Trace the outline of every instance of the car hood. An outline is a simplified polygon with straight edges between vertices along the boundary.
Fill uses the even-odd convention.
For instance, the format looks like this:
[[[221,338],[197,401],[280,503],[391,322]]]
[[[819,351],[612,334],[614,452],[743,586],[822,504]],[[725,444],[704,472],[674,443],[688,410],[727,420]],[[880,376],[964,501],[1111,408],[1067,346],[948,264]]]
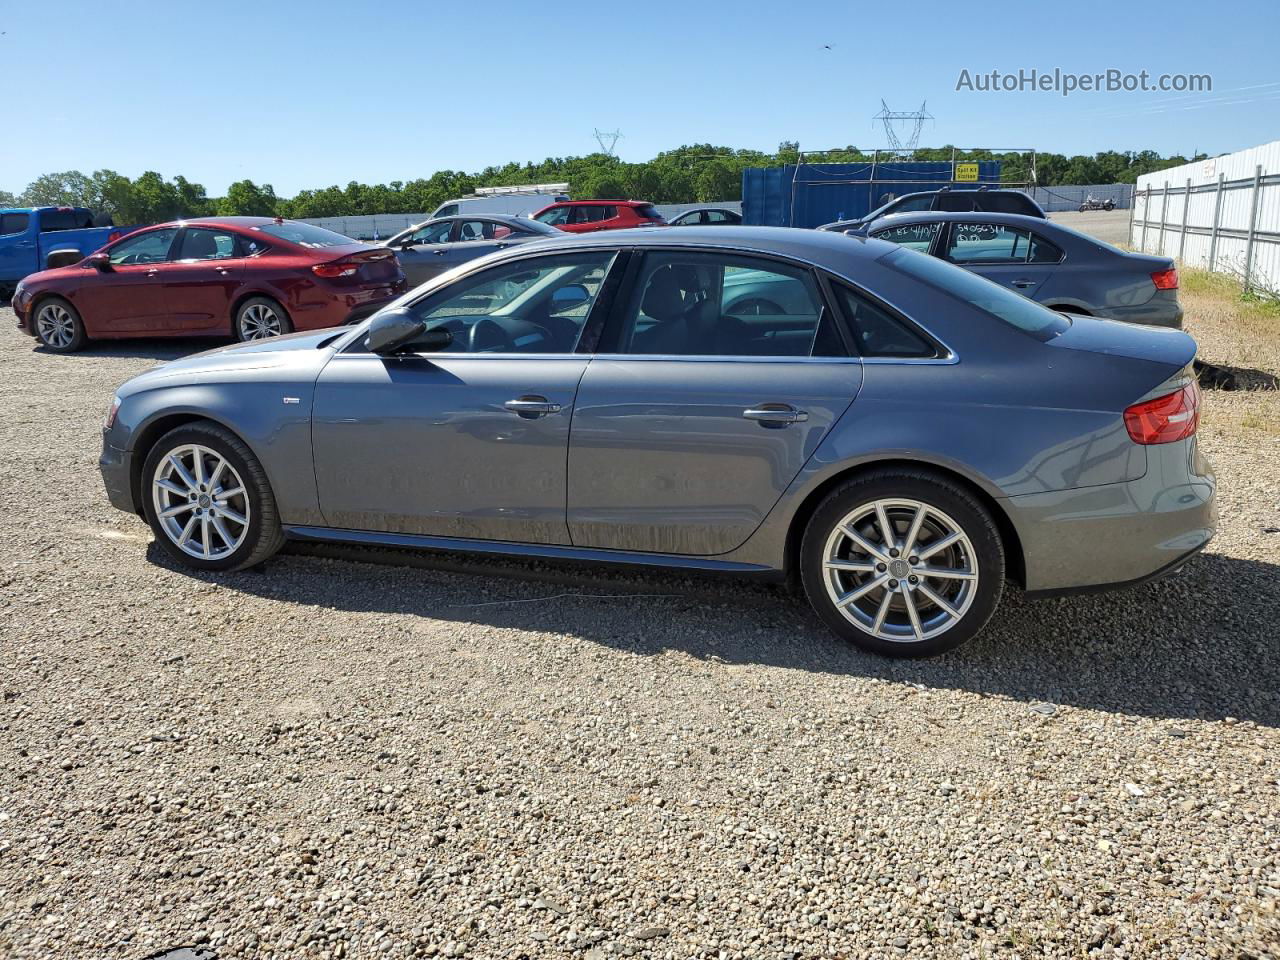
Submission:
[[[283,381],[314,376],[333,353],[329,347],[351,328],[330,328],[322,330],[298,333],[221,347],[162,363],[126,382],[117,392],[120,397],[179,381],[191,383],[238,379],[250,371],[275,371]]]

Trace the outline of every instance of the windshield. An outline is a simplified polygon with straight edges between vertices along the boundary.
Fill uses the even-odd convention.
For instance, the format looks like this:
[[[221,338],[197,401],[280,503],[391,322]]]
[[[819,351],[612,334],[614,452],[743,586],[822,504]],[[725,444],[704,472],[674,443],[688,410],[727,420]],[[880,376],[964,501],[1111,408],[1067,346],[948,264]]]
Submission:
[[[267,224],[251,228],[307,248],[319,249],[353,245],[356,241],[351,238],[307,223],[288,221],[281,223]]]
[[[900,247],[881,258],[881,262],[900,272],[980,309],[994,317],[1043,341],[1050,340],[1068,328],[1070,323],[1065,317],[1000,285],[961,268],[930,256]]]

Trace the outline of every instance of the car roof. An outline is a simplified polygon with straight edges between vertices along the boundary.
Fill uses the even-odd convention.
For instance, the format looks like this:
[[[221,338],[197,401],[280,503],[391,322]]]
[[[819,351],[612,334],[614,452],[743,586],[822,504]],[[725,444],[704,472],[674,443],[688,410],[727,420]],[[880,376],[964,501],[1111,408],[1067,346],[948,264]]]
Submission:
[[[619,205],[634,207],[651,205],[649,201],[614,199],[586,199],[581,200],[556,201],[543,208],[565,206]]]
[[[1029,229],[1043,229],[1044,225],[1052,222],[1045,219],[1029,215],[980,211],[913,211],[909,212],[885,214],[870,223],[869,228],[884,222],[905,223],[943,221],[948,222],[960,220],[966,222],[979,221],[1023,227]]]
[[[664,247],[681,248],[731,249],[747,253],[771,254],[824,265],[850,257],[873,260],[898,248],[895,244],[870,238],[851,238],[841,233],[786,227],[724,225],[671,228],[654,227],[600,231],[583,234],[566,233],[563,238],[548,238],[537,243],[577,247],[612,246],[658,248]],[[851,244],[850,239],[863,241]]]
[[[958,194],[982,193],[987,195],[996,194],[1011,194],[1020,193],[1026,195],[1024,191],[1006,188],[984,189],[980,187],[972,188],[962,188],[958,189],[950,187],[940,188],[930,190],[918,191],[901,195],[895,199],[926,195],[931,195],[944,192]]]

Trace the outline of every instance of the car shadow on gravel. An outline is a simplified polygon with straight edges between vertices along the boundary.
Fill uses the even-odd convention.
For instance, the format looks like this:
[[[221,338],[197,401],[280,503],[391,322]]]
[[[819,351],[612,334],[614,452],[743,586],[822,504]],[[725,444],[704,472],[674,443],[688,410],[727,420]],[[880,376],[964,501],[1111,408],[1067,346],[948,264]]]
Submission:
[[[711,663],[760,665],[832,675],[857,676],[1009,698],[1159,718],[1240,719],[1280,728],[1280,565],[1207,554],[1194,558],[1177,577],[1116,592],[1032,601],[1009,587],[992,621],[980,637],[943,657],[910,662],[869,655],[833,637],[804,603],[779,585],[684,573],[644,573],[556,563],[532,563],[345,548],[306,547],[277,558],[260,570],[212,577],[226,587],[278,601],[369,614],[404,614],[479,626],[568,634],[630,654],[659,655],[674,650]],[[171,568],[172,563],[153,543],[151,559]]]
[[[74,360],[110,358],[121,359],[148,359],[160,361],[173,360],[233,343],[230,338],[196,337],[157,338],[93,341],[85,348],[73,353],[57,354],[33,343],[33,352],[46,354],[51,358]]]

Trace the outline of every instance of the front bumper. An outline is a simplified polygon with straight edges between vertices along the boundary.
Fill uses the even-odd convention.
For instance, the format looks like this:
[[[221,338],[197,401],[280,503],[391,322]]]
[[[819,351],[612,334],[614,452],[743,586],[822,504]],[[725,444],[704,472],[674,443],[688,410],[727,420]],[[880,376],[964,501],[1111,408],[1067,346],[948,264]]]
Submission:
[[[112,506],[123,511],[137,514],[141,512],[135,500],[131,453],[112,446],[104,433],[103,448],[99,460],[99,466],[107,496]]]
[[[1035,595],[1090,591],[1133,584],[1169,572],[1207,544],[1216,530],[1215,479],[1194,438],[1184,442],[1147,446],[1148,470],[1142,478],[1126,482],[1010,497],[1002,502],[1023,546],[1027,591]]]

